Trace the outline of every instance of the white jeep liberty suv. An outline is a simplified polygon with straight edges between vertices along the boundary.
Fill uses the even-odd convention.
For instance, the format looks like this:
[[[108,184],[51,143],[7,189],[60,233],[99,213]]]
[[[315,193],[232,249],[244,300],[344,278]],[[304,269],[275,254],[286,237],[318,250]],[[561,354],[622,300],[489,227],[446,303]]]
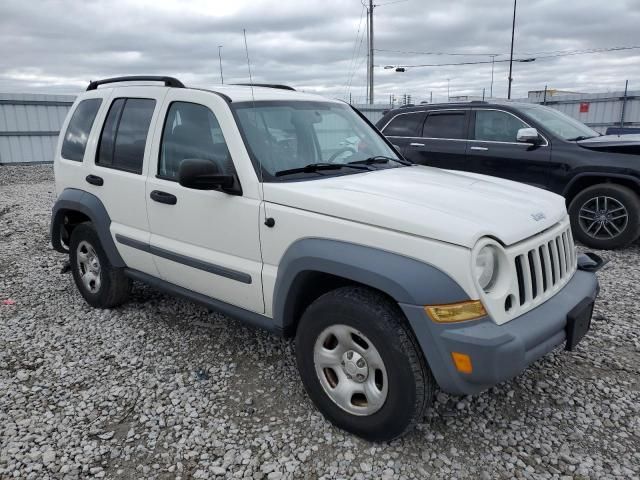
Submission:
[[[303,384],[318,409],[336,425],[371,441],[397,438],[421,418],[437,387],[454,394],[473,394],[516,375],[534,361],[563,343],[570,351],[588,330],[599,283],[594,273],[603,263],[597,256],[576,254],[563,198],[527,185],[471,173],[453,172],[410,164],[361,114],[346,104],[276,85],[224,86],[211,90],[188,88],[172,77],[123,77],[93,82],[75,102],[62,129],[54,162],[57,197],[52,213],[51,239],[54,249],[69,254],[75,284],[87,302],[97,308],[113,308],[125,302],[134,279],[296,340],[297,363]]]

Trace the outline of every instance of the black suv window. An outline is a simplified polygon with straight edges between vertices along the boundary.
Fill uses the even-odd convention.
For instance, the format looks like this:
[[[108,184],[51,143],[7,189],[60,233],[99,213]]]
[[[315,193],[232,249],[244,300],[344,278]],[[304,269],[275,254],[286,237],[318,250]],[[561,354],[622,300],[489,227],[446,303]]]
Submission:
[[[156,103],[154,99],[120,98],[114,101],[111,106],[105,122],[101,136],[96,163],[102,166],[114,168],[140,174],[141,173],[145,147],[151,120]]]
[[[424,117],[424,112],[415,112],[413,113],[406,113],[400,114],[393,118],[389,124],[384,129],[383,133],[387,136],[414,137],[418,135],[419,129]]]
[[[454,139],[465,139],[465,124],[466,116],[464,111],[449,111],[447,112],[430,112],[425,121],[423,128],[422,137],[429,138]]]
[[[98,98],[94,98],[81,101],[74,112],[68,126],[64,139],[61,151],[62,157],[69,160],[79,161],[83,161],[86,146],[91,129],[102,100]]]
[[[526,124],[516,117],[506,112],[495,110],[476,110],[474,139],[488,141],[511,142],[517,142],[517,131],[522,128],[527,128]]]
[[[234,174],[233,163],[218,121],[210,109],[202,105],[185,102],[173,102],[170,106],[166,117],[162,137],[158,170],[158,176],[170,180],[176,180],[180,163],[185,159],[199,159],[210,160],[216,164],[221,174]]]

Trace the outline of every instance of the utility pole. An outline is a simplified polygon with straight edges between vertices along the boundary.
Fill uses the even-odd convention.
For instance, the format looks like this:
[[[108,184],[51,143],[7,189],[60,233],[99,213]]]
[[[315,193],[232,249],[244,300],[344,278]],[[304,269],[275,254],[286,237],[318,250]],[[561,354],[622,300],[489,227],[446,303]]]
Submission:
[[[450,79],[447,79],[447,95],[448,103],[450,100]]]
[[[508,99],[511,99],[512,80],[512,70],[513,58],[514,40],[515,28],[516,12],[517,0],[514,0],[514,6],[513,19],[512,28],[511,45],[510,60],[509,67],[508,90]]]
[[[368,44],[369,49],[368,60],[368,103],[372,105],[374,102],[374,45],[373,15],[374,7],[373,0],[369,0],[368,17]]]
[[[223,78],[223,74],[221,57],[221,53],[222,45],[219,45],[218,48],[219,58],[219,62],[220,74],[221,84],[224,84]]]

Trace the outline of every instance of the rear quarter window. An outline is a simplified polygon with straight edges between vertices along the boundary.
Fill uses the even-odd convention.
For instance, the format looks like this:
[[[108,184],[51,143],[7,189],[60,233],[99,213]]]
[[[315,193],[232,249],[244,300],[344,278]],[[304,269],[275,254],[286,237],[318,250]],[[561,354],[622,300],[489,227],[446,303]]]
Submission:
[[[76,108],[72,116],[66,131],[63,142],[61,151],[61,155],[64,159],[82,162],[84,155],[89,135],[98,111],[102,102],[100,98],[94,98],[81,101]]]

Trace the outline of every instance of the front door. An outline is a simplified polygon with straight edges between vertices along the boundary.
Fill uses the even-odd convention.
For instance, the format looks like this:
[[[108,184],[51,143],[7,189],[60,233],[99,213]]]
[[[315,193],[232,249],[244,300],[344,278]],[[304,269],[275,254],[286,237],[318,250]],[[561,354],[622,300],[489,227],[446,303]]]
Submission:
[[[179,165],[183,159],[204,159],[215,163],[222,174],[238,175],[227,145],[242,145],[239,134],[231,113],[224,100],[210,93],[171,89],[165,99],[156,133],[146,192],[151,234],[150,249],[162,279],[192,291],[259,313],[264,313],[261,274],[262,264],[259,239],[259,199],[212,190],[196,190],[183,187],[177,182]]]
[[[541,188],[547,188],[549,177],[549,164],[551,148],[547,140],[543,138],[540,145],[516,142],[518,129],[530,127],[523,120],[511,113],[502,110],[486,109],[476,109],[474,113],[471,124],[467,161],[470,171],[476,172],[529,184]]]

